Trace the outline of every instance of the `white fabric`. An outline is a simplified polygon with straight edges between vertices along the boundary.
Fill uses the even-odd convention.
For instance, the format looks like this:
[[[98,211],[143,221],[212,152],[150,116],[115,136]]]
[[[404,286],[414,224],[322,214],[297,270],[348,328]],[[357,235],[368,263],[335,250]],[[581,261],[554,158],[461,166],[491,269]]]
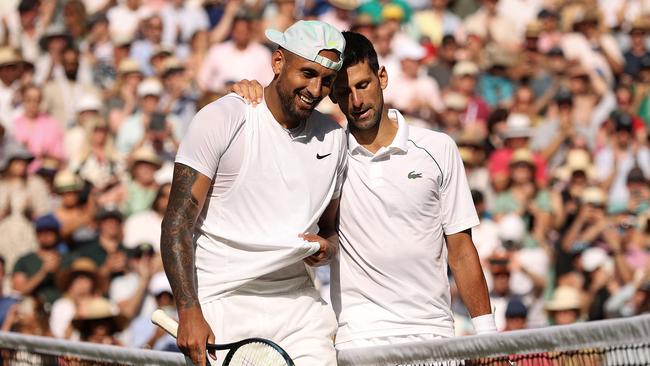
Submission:
[[[359,339],[352,340],[345,342],[337,343],[336,346],[337,351],[348,350],[348,349],[378,346],[390,346],[403,343],[409,343],[425,341],[437,339],[443,339],[444,337],[438,335],[428,334],[411,334],[413,335],[394,336],[378,337]]]
[[[471,320],[477,335],[493,333],[496,333],[497,331],[494,314],[490,313],[491,314],[486,314],[472,318]]]
[[[283,291],[303,285],[308,277],[302,259],[316,252],[320,245],[301,240],[297,235],[307,232],[318,233],[317,221],[332,199],[338,198],[347,162],[345,134],[339,125],[315,111],[299,130],[287,131],[276,121],[265,103],[255,107],[246,104],[242,98],[231,93],[198,112],[179,148],[176,162],[189,166],[207,177],[214,177],[223,161],[223,155],[238,128],[243,124],[244,158],[236,178],[229,190],[218,196],[210,194],[197,224],[196,240],[197,244],[196,262],[200,303],[207,303],[237,289],[243,292],[259,293]],[[319,154],[326,157],[317,160]]]
[[[49,325],[54,337],[59,338],[66,338],[66,332],[76,314],[76,307],[74,301],[68,297],[65,296],[58,299],[53,303],[49,319]],[[78,334],[73,334],[73,339],[78,339]]]
[[[318,293],[312,286],[281,295],[279,296],[262,296],[234,294],[214,301],[202,304],[202,313],[213,331],[217,343],[227,343],[253,337],[267,338],[279,344],[292,358],[296,366],[336,366],[336,356],[332,340],[336,331],[336,321],[331,308],[321,300]],[[217,352],[217,362],[210,359],[211,365],[221,365],[226,352]]]
[[[453,140],[444,134],[407,125],[398,110],[389,110],[389,117],[398,122],[399,128],[391,145],[373,154],[358,144],[351,134],[349,138],[349,164],[347,178],[342,191],[340,214],[340,246],[339,259],[332,264],[332,302],[339,321],[337,343],[362,338],[428,333],[443,336],[454,336],[447,271],[447,250],[443,236],[457,233],[479,224],[459,152]]]

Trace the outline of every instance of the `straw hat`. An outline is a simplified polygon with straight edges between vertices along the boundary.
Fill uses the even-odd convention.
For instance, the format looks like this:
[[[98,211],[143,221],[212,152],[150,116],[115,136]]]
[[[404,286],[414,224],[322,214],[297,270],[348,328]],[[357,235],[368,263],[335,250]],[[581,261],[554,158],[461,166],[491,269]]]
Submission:
[[[327,0],[327,3],[336,8],[337,8],[350,11],[355,10],[359,5],[359,1],[357,0]]]
[[[172,73],[174,72],[181,71],[185,70],[185,66],[175,57],[168,57],[163,63],[163,76],[167,76]]]
[[[606,201],[606,196],[605,192],[601,189],[597,187],[587,187],[582,193],[580,199],[583,204],[600,205],[604,205]]]
[[[132,153],[131,157],[131,161],[130,170],[138,163],[142,162],[151,164],[159,168],[162,166],[162,162],[156,153],[150,147],[144,146],[137,149]]]
[[[142,74],[142,70],[140,65],[138,61],[133,59],[128,58],[121,61],[118,67],[118,73],[124,75],[124,74],[133,73],[138,73]]]
[[[0,50],[0,67],[21,64],[22,60],[12,47],[2,47]]]
[[[474,62],[468,61],[460,61],[453,66],[452,73],[453,76],[465,76],[467,75],[472,76],[476,76],[480,71],[478,66]]]
[[[591,162],[591,156],[587,151],[580,149],[573,149],[568,152],[565,164],[559,167],[556,172],[556,177],[567,182],[576,171],[584,171],[588,179],[594,178],[596,174],[595,168]]]
[[[582,304],[581,299],[581,295],[580,291],[573,287],[567,286],[559,286],[555,291],[551,299],[545,304],[544,309],[548,311],[576,310],[580,310]]]
[[[650,25],[646,19],[645,17],[641,16],[635,19],[632,23],[630,27],[630,33],[635,31],[639,31],[646,32],[650,29]]]
[[[83,183],[81,179],[73,172],[67,169],[58,172],[54,179],[54,189],[57,193],[74,192],[80,191],[83,187]]]
[[[72,325],[77,329],[82,329],[95,323],[103,321],[109,321],[113,326],[115,331],[122,331],[128,324],[128,319],[119,313],[118,309],[111,304],[108,300],[102,297],[95,297],[81,304],[78,309],[79,314],[76,318],[72,320]]]
[[[451,110],[460,111],[464,111],[466,108],[468,103],[467,98],[463,95],[459,93],[455,92],[448,92],[443,98],[443,102],[446,108]]]
[[[525,32],[525,37],[530,38],[535,38],[539,37],[539,36],[542,31],[542,26],[541,22],[537,20],[533,20],[526,25]]]
[[[68,289],[75,277],[80,274],[84,274],[88,276],[92,279],[95,288],[99,288],[101,286],[100,281],[101,277],[99,275],[97,266],[93,260],[86,257],[79,257],[73,261],[69,268],[59,273],[57,280],[57,287],[64,292]]]
[[[510,164],[512,165],[520,163],[525,163],[529,165],[534,165],[533,155],[531,151],[529,149],[525,148],[519,148],[512,153]]]

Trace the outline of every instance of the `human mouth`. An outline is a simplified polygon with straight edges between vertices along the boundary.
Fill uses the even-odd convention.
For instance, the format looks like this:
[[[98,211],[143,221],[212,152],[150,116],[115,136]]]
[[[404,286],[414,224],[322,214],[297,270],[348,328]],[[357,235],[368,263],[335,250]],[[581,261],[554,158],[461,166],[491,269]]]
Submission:
[[[298,98],[302,103],[300,104],[304,104],[304,107],[307,108],[311,109],[312,108],[317,104],[318,100],[313,98],[311,98],[301,94],[300,95],[299,93]]]
[[[371,113],[371,109],[367,109],[364,111],[356,112],[352,112],[353,117],[358,120],[365,119],[369,117]]]

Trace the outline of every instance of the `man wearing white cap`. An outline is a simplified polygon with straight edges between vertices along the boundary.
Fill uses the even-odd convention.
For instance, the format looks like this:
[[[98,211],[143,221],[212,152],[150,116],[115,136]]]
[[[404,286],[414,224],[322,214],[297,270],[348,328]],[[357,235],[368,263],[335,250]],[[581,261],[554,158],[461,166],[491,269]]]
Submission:
[[[336,328],[334,313],[321,299],[312,282],[310,266],[325,265],[337,252],[335,222],[341,185],[347,162],[345,133],[337,124],[313,109],[329,94],[337,72],[341,68],[345,41],[340,32],[326,23],[315,21],[299,21],[282,33],[268,29],[266,36],[280,47],[272,55],[273,80],[265,89],[262,103],[254,108],[235,95],[228,95],[210,104],[197,113],[178,151],[168,208],[162,226],[161,251],[166,272],[172,287],[179,315],[178,347],[197,364],[205,365],[205,341],[225,343],[252,337],[268,338],[280,344],[299,366],[336,365],[336,357],[332,341]]]

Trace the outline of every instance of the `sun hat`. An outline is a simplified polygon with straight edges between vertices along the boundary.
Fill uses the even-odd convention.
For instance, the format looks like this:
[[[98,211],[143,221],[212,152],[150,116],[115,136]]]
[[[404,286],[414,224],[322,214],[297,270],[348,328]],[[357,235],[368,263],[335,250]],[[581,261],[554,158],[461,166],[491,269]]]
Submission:
[[[559,286],[555,291],[551,299],[545,304],[544,309],[548,311],[576,310],[579,310],[581,307],[581,296],[580,292],[576,289],[572,287],[568,286]]]
[[[320,21],[306,21],[302,20],[295,23],[283,32],[272,29],[266,29],[265,34],[268,39],[279,46],[289,51],[310,61],[315,62],[327,68],[339,71],[343,64],[343,54],[345,47],[345,40],[341,32],[331,25]],[[323,50],[336,50],[339,54],[339,61],[333,61],[318,54]]]

